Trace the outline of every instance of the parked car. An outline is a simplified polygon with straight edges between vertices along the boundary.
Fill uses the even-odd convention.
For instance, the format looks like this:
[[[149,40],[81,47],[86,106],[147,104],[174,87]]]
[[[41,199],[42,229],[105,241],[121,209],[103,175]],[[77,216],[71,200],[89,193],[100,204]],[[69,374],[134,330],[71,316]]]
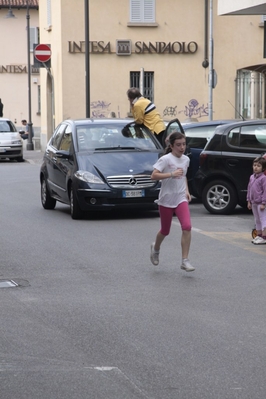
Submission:
[[[23,141],[20,136],[14,124],[11,120],[4,118],[0,118],[0,159],[5,159],[16,160],[19,162],[23,162]]]
[[[41,194],[42,206],[46,209],[54,209],[57,201],[70,205],[72,219],[79,219],[85,211],[108,210],[118,208],[158,208],[154,202],[158,197],[161,182],[150,180],[154,164],[163,153],[163,149],[155,137],[146,127],[138,125],[126,119],[94,119],[66,120],[59,124],[47,145],[40,172]]]
[[[200,167],[195,176],[195,184],[198,196],[200,196],[205,207],[210,213],[217,214],[228,214],[234,211],[235,207],[239,205],[246,208],[246,200],[247,188],[250,176],[253,172],[252,165],[255,158],[266,152],[266,119],[253,120],[237,122],[217,127],[212,137],[209,141],[200,155]]]
[[[165,140],[170,133],[177,127],[185,134],[187,147],[186,152],[190,159],[190,165],[188,170],[187,175],[189,190],[192,195],[196,197],[198,196],[197,191],[195,187],[195,183],[194,179],[197,172],[199,168],[199,160],[200,154],[203,149],[212,136],[217,126],[223,125],[229,123],[236,122],[232,120],[217,120],[201,122],[193,122],[181,123],[176,119],[169,122],[169,123],[167,132],[164,139]],[[170,127],[172,124],[172,128],[168,128]]]

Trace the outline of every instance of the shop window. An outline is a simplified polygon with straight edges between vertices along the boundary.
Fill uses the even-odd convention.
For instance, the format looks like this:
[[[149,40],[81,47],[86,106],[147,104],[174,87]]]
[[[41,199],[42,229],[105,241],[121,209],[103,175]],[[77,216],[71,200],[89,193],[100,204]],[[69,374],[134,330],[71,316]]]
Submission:
[[[155,0],[130,0],[130,22],[133,23],[154,23],[155,21]]]
[[[130,87],[134,87],[139,88],[143,96],[147,98],[151,101],[153,102],[154,100],[154,72],[144,72],[142,73],[138,71],[134,72],[130,72]]]

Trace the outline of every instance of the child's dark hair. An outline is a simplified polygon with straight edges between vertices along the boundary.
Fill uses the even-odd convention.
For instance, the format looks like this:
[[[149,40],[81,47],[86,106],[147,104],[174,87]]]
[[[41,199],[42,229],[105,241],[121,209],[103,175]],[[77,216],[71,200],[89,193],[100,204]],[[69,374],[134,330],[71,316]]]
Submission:
[[[265,171],[266,169],[266,159],[264,157],[260,156],[256,158],[255,158],[253,162],[253,164],[256,163],[260,164],[262,167],[262,171]]]
[[[175,140],[180,139],[185,139],[185,135],[182,133],[178,131],[174,131],[167,137],[166,141],[166,145],[165,154],[166,154],[173,151],[172,150],[171,146],[173,146],[175,141]]]

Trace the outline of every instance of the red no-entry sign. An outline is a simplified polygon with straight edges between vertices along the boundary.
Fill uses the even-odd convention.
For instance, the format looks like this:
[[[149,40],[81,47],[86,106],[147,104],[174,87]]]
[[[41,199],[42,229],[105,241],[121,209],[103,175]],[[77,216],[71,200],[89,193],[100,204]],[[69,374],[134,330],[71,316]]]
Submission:
[[[39,44],[35,47],[34,52],[34,56],[36,60],[40,62],[44,62],[44,63],[50,60],[51,56],[51,49],[49,45],[45,44]]]

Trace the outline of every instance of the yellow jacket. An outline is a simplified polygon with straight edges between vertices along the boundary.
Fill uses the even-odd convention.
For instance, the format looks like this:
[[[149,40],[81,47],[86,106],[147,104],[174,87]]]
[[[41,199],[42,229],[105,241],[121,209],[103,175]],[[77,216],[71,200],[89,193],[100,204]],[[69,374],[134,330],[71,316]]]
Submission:
[[[132,106],[132,111],[134,119],[137,124],[143,124],[149,128],[153,133],[158,134],[165,130],[165,125],[160,115],[156,109],[155,105],[149,100],[143,97],[138,97],[140,98],[136,99]]]

